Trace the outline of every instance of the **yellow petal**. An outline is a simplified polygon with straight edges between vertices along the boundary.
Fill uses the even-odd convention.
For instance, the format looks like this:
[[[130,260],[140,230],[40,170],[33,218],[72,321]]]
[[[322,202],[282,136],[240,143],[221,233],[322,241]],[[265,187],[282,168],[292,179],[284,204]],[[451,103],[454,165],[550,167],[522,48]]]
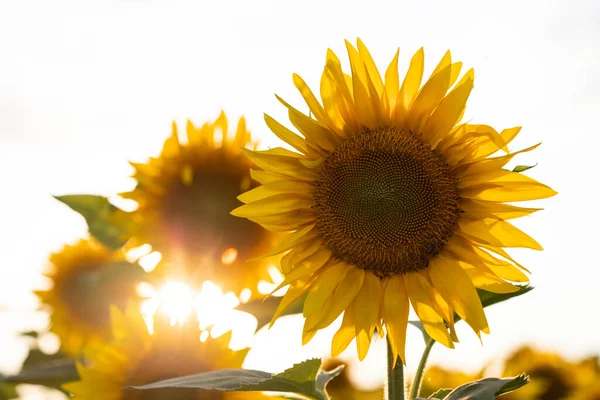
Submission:
[[[463,219],[459,220],[459,226],[462,232],[470,239],[477,243],[502,247],[518,247],[529,248],[537,250],[542,250],[541,245],[528,235],[508,222],[491,218],[487,218],[482,220],[471,220]]]
[[[248,217],[248,219],[260,225],[267,230],[274,232],[281,232],[297,230],[308,224],[313,224],[316,220],[316,212],[312,209],[296,209],[287,212],[265,216],[253,217]]]
[[[307,257],[300,263],[294,266],[290,272],[286,274],[284,280],[272,291],[273,293],[293,282],[300,279],[306,279],[310,277],[318,270],[326,265],[331,260],[332,256],[330,251],[323,247],[318,250],[314,253]]]
[[[332,132],[327,128],[323,126],[317,121],[305,115],[290,105],[278,96],[276,96],[281,103],[288,108],[288,112],[289,118],[292,123],[313,147],[320,148],[324,150],[331,151],[335,149],[339,140],[339,136]]]
[[[312,314],[317,314],[323,309],[335,289],[345,276],[348,269],[348,267],[342,263],[338,263],[332,265],[323,272],[311,288],[304,303],[303,315],[307,317]]]
[[[266,123],[269,128],[276,136],[296,149],[304,154],[307,154],[308,145],[304,139],[282,125],[274,119],[268,115],[264,113],[264,118]]]
[[[285,274],[289,273],[294,266],[302,261],[307,257],[314,253],[323,246],[322,242],[319,240],[308,240],[297,245],[285,255],[281,259],[280,263],[281,267],[281,271]]]
[[[349,107],[340,89],[338,88],[337,83],[329,67],[327,65],[324,69],[321,79],[320,91],[322,102],[332,124],[331,129],[335,131],[338,135],[343,135],[345,125],[349,125],[354,126],[354,122],[353,113],[349,111]]]
[[[309,343],[310,341],[315,335],[317,331],[310,331],[306,329],[306,320],[305,322],[302,333],[302,344],[303,346]]]
[[[303,180],[312,181],[316,179],[316,173],[312,170],[302,165],[297,159],[279,155],[267,154],[257,151],[253,151],[246,149],[242,149],[243,153],[255,164],[259,167],[266,170],[276,173]]]
[[[541,208],[528,208],[516,206],[508,204],[492,202],[480,201],[465,198],[460,200],[460,208],[464,213],[462,217],[472,219],[480,219],[484,216],[492,214],[500,218],[505,220],[517,218],[529,215],[537,211],[542,210]]]
[[[466,272],[474,287],[495,293],[512,293],[518,291],[519,288],[507,282],[495,275],[481,270],[465,263],[459,263],[465,272]]]
[[[364,280],[365,272],[364,270],[351,266],[347,266],[348,270],[345,277],[340,283],[331,296],[326,308],[324,309],[322,318],[315,319],[314,323],[309,326],[309,329],[314,330],[322,329],[330,325],[343,311],[347,309],[350,304],[354,299],[362,286]]]
[[[305,82],[299,75],[293,73],[293,81],[296,87],[300,92],[307,104],[310,110],[317,120],[321,123],[326,125],[330,125],[329,118],[325,112],[323,107]]]
[[[213,127],[220,129],[222,133],[223,143],[227,143],[228,126],[228,122],[225,114],[222,110],[219,116],[215,121],[213,125],[215,126]]]
[[[288,235],[283,239],[267,254],[260,257],[260,259],[272,256],[283,252],[299,244],[317,237],[317,230],[314,224],[302,228]]]
[[[448,89],[451,76],[452,68],[449,64],[439,72],[432,76],[425,84],[411,106],[408,115],[408,124],[411,130],[415,132],[420,132],[423,125],[432,112],[444,97]]]
[[[409,303],[407,291],[405,290],[402,278],[399,276],[392,276],[389,280],[384,292],[383,301],[384,321],[386,325],[387,331],[394,356],[394,364],[399,355],[404,364],[406,363],[405,352],[406,333],[409,313]]]
[[[404,284],[414,309],[424,328],[430,337],[450,348],[455,347],[442,318],[435,309],[433,302],[431,298],[432,294],[432,289],[430,284],[419,273],[408,273],[403,276]]]
[[[411,105],[417,93],[418,93],[422,78],[424,69],[424,53],[423,48],[420,48],[412,58],[407,72],[401,87],[396,104],[394,116],[395,122],[397,126],[404,127],[406,116]]]
[[[463,197],[479,200],[501,202],[523,201],[541,199],[551,197],[558,193],[546,185],[537,182],[537,181],[522,174],[514,172],[505,171],[497,174],[487,182],[461,189],[459,194]]]
[[[172,124],[172,132],[170,137],[165,141],[161,155],[164,158],[174,158],[178,156],[180,152],[180,143],[178,138],[177,127],[176,123],[174,121]]]
[[[398,49],[393,59],[389,65],[386,71],[385,76],[385,96],[387,96],[390,109],[390,112],[394,109],[396,105],[396,101],[399,90],[399,79],[398,66],[399,54],[400,50]],[[390,113],[390,117],[392,116]]]
[[[361,361],[365,358],[369,348],[371,339],[377,320],[379,314],[381,297],[381,284],[380,279],[370,272],[366,272],[362,288],[358,293],[355,299],[355,315],[358,356]]]
[[[358,51],[363,61],[368,75],[378,95],[381,96],[383,92],[383,82],[381,76],[371,55],[367,48],[364,44],[359,38],[357,41],[357,45]]]
[[[434,144],[450,131],[458,121],[466,105],[467,100],[473,87],[473,80],[468,79],[465,83],[457,87],[444,98],[428,120],[423,130],[423,135],[430,143]]]
[[[285,193],[275,195],[243,205],[231,211],[231,215],[246,218],[258,217],[283,213],[293,211],[299,209],[307,209],[311,208],[313,204],[313,200],[311,195]]]
[[[281,300],[274,314],[270,323],[269,327],[272,327],[276,320],[284,313],[286,309],[290,306],[304,294],[310,287],[310,285],[302,285],[298,282],[293,282],[290,286],[288,290]]]
[[[352,74],[351,76],[354,101],[356,105],[355,107],[358,123],[373,130],[377,125],[377,115],[376,110],[373,106],[373,102],[370,95],[367,81],[368,79],[365,67],[357,50],[346,40],[346,45],[350,62]]]
[[[483,175],[484,176],[488,173],[495,172],[501,169],[517,155],[526,152],[532,151],[541,145],[541,142],[535,145],[515,152],[512,152],[504,156],[489,158],[481,160],[476,160],[461,166],[457,171],[460,172],[460,180],[463,181],[473,177],[477,178]],[[463,183],[464,187],[468,185]]]
[[[240,148],[246,146],[250,142],[251,138],[250,132],[248,132],[246,125],[246,121],[243,116],[239,119],[233,143],[234,148]]]
[[[332,357],[336,357],[344,351],[355,337],[356,335],[355,330],[354,307],[354,303],[352,303],[344,312],[343,320],[341,326],[338,330],[333,337],[331,349],[331,353]]]
[[[310,182],[287,179],[283,180],[278,180],[264,184],[242,194],[236,198],[243,203],[248,203],[264,199],[277,194],[292,193],[297,193],[302,194],[314,192],[314,187]]]
[[[287,179],[289,178],[284,175],[279,174],[269,171],[259,170],[255,169],[251,169],[250,174],[251,178],[261,184],[264,184],[278,180]]]
[[[429,261],[428,272],[434,287],[438,290],[443,297],[459,316],[469,324],[478,335],[481,330],[485,333],[489,333],[489,329],[486,317],[481,302],[473,284],[466,272],[460,266],[456,261],[445,257],[441,253]]]

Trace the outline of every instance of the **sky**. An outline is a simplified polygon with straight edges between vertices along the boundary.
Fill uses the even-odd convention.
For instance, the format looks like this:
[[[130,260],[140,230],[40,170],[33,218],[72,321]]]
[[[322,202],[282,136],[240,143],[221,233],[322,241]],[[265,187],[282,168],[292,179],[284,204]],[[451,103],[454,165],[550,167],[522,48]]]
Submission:
[[[600,352],[600,318],[595,308],[600,302],[600,262],[594,251],[600,218],[597,206],[597,118],[600,101],[600,4],[592,1],[515,1],[493,2],[463,1],[244,1],[108,0],[64,1],[0,0],[0,222],[0,371],[13,371],[25,354],[25,344],[16,339],[15,331],[44,325],[46,316],[34,312],[36,304],[29,290],[43,283],[39,275],[50,253],[85,234],[84,221],[50,196],[68,193],[91,193],[109,195],[132,188],[128,160],[140,161],[157,153],[170,131],[171,120],[183,123],[189,118],[198,124],[216,118],[222,108],[233,119],[243,115],[263,146],[280,145],[264,124],[264,111],[284,122],[286,113],[272,94],[276,93],[301,109],[306,109],[292,82],[292,73],[298,73],[317,91],[327,48],[331,48],[345,61],[344,39],[363,39],[380,68],[385,68],[400,46],[400,69],[404,72],[413,53],[424,45],[427,75],[449,48],[454,58],[475,69],[475,84],[464,118],[501,129],[519,125],[524,127],[512,146],[515,150],[543,141],[541,148],[518,157],[517,164],[538,164],[529,174],[557,190],[560,195],[539,203],[546,210],[515,222],[544,245],[544,252],[516,251],[512,253],[532,271],[533,293],[487,310],[492,332],[482,343],[465,327],[461,327],[463,339],[455,351],[436,346],[431,357],[432,362],[474,371],[526,342],[573,358]],[[250,365],[275,369],[327,348],[327,331],[308,350],[299,348],[301,320],[292,320],[256,337],[257,350],[250,353]],[[415,368],[422,345],[417,332],[409,332],[408,369]],[[382,370],[383,347],[380,342],[360,368]],[[278,328],[288,333],[276,340]]]

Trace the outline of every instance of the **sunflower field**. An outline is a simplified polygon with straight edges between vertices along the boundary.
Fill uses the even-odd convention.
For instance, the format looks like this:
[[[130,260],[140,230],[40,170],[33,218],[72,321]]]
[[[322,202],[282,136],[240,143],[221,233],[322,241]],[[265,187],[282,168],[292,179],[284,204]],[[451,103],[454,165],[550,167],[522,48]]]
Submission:
[[[19,101],[0,117],[0,127],[24,133],[0,140],[6,204],[5,264],[0,271],[0,388],[0,400],[244,400],[289,398],[320,400],[469,400],[600,400],[597,269],[594,264],[595,184],[585,174],[595,168],[593,131],[583,128],[594,97],[584,97],[600,81],[594,68],[600,55],[595,38],[597,6],[583,2],[572,9],[568,2],[499,5],[433,1],[430,5],[388,1],[284,5],[273,1],[209,3],[117,0],[104,2],[50,4],[29,0],[24,4],[0,5],[0,23],[19,33],[27,20],[34,30],[0,46],[13,56],[10,85]],[[560,71],[571,86],[555,82]],[[14,142],[30,146],[20,153]]]

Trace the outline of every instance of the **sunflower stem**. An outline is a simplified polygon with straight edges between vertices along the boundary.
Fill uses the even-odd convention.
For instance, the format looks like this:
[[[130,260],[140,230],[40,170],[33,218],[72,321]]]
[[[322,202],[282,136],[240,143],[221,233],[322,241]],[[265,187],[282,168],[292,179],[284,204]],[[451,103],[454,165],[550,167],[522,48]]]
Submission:
[[[387,400],[405,400],[405,388],[403,364],[401,359],[394,360],[394,355],[388,338],[386,336],[387,348]],[[395,366],[393,365],[396,360]]]
[[[419,397],[421,389],[423,377],[424,372],[428,358],[435,342],[435,341],[430,338],[427,342],[424,351],[422,355],[417,369],[415,375],[411,388],[410,392],[409,399],[414,399]]]

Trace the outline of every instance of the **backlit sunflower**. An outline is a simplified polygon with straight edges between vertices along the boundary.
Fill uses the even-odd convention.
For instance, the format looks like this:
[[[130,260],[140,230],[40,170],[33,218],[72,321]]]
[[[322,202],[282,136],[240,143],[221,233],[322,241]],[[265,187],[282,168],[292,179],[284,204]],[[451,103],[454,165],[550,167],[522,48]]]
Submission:
[[[138,245],[149,243],[164,256],[160,269],[167,265],[171,275],[187,281],[201,282],[208,279],[238,294],[245,288],[255,289],[259,280],[269,280],[268,270],[270,263],[264,261],[246,262],[250,258],[260,255],[273,244],[274,234],[250,222],[230,216],[230,210],[242,204],[235,198],[241,193],[255,186],[250,176],[251,163],[242,153],[241,149],[252,143],[243,118],[239,121],[234,138],[228,137],[228,122],[223,112],[216,121],[197,128],[189,121],[187,125],[187,144],[180,143],[175,123],[171,135],[166,141],[159,157],[150,159],[147,163],[132,163],[137,186],[133,191],[121,194],[125,198],[134,200],[140,205],[132,215],[134,221],[133,242]],[[215,141],[215,131],[222,131],[223,138],[221,143]]]
[[[320,86],[321,102],[297,74],[292,79],[307,103],[311,116],[305,115],[281,99],[301,137],[266,115],[268,127],[298,152],[277,148],[264,151],[244,151],[261,170],[252,175],[262,185],[238,197],[245,204],[231,212],[270,229],[294,231],[268,254],[287,252],[280,264],[286,278],[282,285],[291,284],[275,316],[306,292],[304,342],[309,341],[317,331],[329,325],[345,310],[342,326],[333,338],[332,353],[337,356],[356,337],[359,359],[366,356],[375,327],[385,324],[394,354],[403,358],[410,302],[431,337],[451,348],[457,339],[453,327],[454,311],[478,333],[490,331],[476,288],[502,293],[518,290],[509,282],[528,282],[527,277],[505,251],[504,247],[523,247],[541,250],[539,243],[506,221],[538,211],[505,203],[551,197],[555,191],[531,178],[503,168],[518,153],[533,150],[536,146],[512,153],[507,147],[521,129],[516,127],[498,133],[491,126],[460,123],[475,75],[471,69],[459,79],[461,62],[453,63],[448,51],[425,84],[421,85],[424,61],[422,49],[415,53],[403,82],[399,81],[397,52],[382,79],[366,47],[359,39],[357,48],[346,42],[352,75],[343,74],[339,59],[329,49]]]
[[[125,314],[113,308],[111,315],[113,336],[113,342],[86,349],[86,363],[77,365],[81,380],[64,385],[65,390],[71,393],[74,399],[91,400],[156,400],[160,399],[179,400],[208,400],[261,399],[266,397],[259,393],[249,392],[230,393],[190,389],[164,389],[140,390],[124,389],[129,386],[139,386],[167,379],[227,368],[240,368],[248,350],[234,351],[228,348],[231,336],[231,332],[214,339],[210,338],[203,342],[199,341],[200,331],[197,324],[189,323],[171,325],[168,321],[161,319],[155,320],[154,333],[150,335],[139,311],[134,308],[128,308]]]
[[[94,240],[83,239],[72,245],[67,245],[60,251],[51,255],[49,269],[45,274],[54,283],[51,289],[35,292],[44,304],[51,307],[51,329],[61,340],[61,351],[73,357],[77,357],[84,346],[98,343],[110,336],[110,308],[112,304],[122,308],[129,301],[136,298],[136,287],[139,282],[135,271],[143,272],[140,267],[127,262],[121,252],[112,252]]]

